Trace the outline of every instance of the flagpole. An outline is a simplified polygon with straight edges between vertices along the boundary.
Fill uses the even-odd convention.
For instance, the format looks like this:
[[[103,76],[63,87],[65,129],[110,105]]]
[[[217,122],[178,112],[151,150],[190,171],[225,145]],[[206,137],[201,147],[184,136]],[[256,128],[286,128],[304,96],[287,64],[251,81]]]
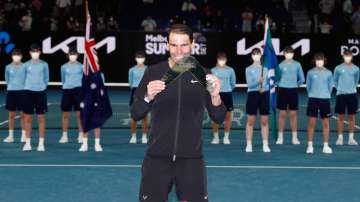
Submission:
[[[264,30],[263,44],[263,48],[265,48],[266,39],[268,28],[268,17],[266,13],[265,17],[265,21],[264,25],[265,23]],[[263,79],[264,66],[261,64],[261,78]],[[264,88],[263,87],[263,81],[260,86],[260,89]]]
[[[85,8],[86,20],[87,18],[89,13],[88,8],[88,2],[89,1],[85,0]]]
[[[82,106],[80,112],[81,120],[81,124],[83,128],[84,133],[97,128],[101,128],[105,123],[112,115],[112,110],[110,102],[106,88],[104,85],[96,52],[95,50],[96,42],[93,35],[91,27],[91,13],[88,6],[92,9],[91,2],[90,0],[90,6],[88,0],[85,0],[84,3],[86,26],[85,25],[84,56],[84,64],[82,87],[83,93]]]
[[[90,39],[89,38],[89,34],[88,34],[90,30],[88,30],[88,25],[87,27],[89,17],[90,17],[89,13],[88,4],[88,0],[85,0],[85,25],[84,23],[85,27],[85,34],[84,47],[86,47],[86,40]],[[88,69],[87,67],[88,63],[86,54],[84,54],[83,63],[84,74],[87,75],[88,75],[89,71],[88,73]]]
[[[276,106],[275,108],[276,98],[275,91],[274,80],[269,77],[267,74],[266,79],[270,79],[268,83],[270,92],[269,96],[270,114],[270,123],[271,133],[274,138],[277,139],[277,132],[276,111]],[[268,60],[272,60],[268,49],[267,45],[270,45],[268,44],[269,42],[272,48],[272,39],[268,36],[271,34],[270,29],[268,16],[266,14],[265,16],[264,37],[264,51],[265,57],[269,57],[264,59]],[[271,77],[275,76],[273,75],[276,69],[276,66],[274,67],[273,65],[278,65],[276,64],[267,64],[262,66],[263,69],[267,65],[271,65],[266,67],[271,69]],[[265,61],[265,63],[272,63],[269,61]],[[276,58],[276,55],[271,55]],[[275,54],[277,53],[273,53],[271,54]]]

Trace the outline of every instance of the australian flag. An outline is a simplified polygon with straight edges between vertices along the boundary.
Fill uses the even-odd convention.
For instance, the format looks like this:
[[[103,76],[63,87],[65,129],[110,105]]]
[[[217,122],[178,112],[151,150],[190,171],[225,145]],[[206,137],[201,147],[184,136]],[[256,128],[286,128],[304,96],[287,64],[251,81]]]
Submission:
[[[92,35],[91,26],[91,21],[90,14],[88,10],[88,6],[86,5],[86,22],[85,45],[85,51],[83,67],[83,77],[82,81],[83,99],[80,105],[81,108],[80,112],[81,116],[81,121],[83,129],[85,133],[93,129],[101,127],[106,121],[106,120],[112,116],[112,110],[106,87],[104,86],[104,82],[101,73],[97,55],[95,49],[96,42]]]

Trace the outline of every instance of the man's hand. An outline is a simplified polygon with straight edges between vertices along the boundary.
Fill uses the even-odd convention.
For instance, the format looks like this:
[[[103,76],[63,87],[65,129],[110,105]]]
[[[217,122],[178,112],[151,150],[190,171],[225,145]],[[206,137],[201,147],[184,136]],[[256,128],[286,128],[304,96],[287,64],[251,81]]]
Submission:
[[[264,81],[262,77],[260,77],[258,81],[259,81],[260,87],[259,92],[261,93],[265,92],[265,90],[263,85]]]
[[[220,92],[221,83],[220,81],[215,75],[211,74],[207,74],[206,76],[209,83],[208,85],[211,85],[211,91],[209,91],[209,92],[211,96],[212,104],[215,106],[219,106],[221,103],[221,99],[219,94]]]
[[[264,82],[263,78],[259,78],[259,80],[258,81],[261,86],[262,86],[263,82]]]
[[[165,82],[164,82],[160,80],[153,80],[155,81],[150,81],[147,86],[147,95],[146,95],[149,101],[153,101],[156,95],[165,89]]]

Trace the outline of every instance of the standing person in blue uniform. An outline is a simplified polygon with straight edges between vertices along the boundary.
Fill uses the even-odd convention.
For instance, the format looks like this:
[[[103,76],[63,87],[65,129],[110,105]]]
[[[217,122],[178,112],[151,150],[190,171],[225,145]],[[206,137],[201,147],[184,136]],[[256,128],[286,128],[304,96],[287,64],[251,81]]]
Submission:
[[[143,51],[140,51],[136,52],[135,57],[136,65],[129,69],[128,76],[128,80],[130,88],[130,98],[129,105],[131,106],[134,100],[134,94],[142,78],[147,67],[144,63],[145,61],[145,54]],[[148,140],[147,135],[148,129],[148,125],[147,116],[145,116],[142,120],[142,129],[143,131],[141,140],[142,144],[147,144]],[[129,143],[134,144],[136,144],[137,140],[136,133],[137,126],[137,122],[135,120],[131,119],[131,138],[129,142]]]
[[[300,144],[297,134],[297,121],[298,99],[298,88],[305,80],[304,75],[301,64],[297,61],[293,59],[294,51],[292,47],[286,47],[284,51],[285,56],[285,60],[280,63],[279,67],[281,74],[281,78],[278,84],[277,107],[279,111],[278,128],[278,136],[276,144],[283,144],[283,140],[285,123],[287,112],[290,118],[290,123],[292,134],[292,144],[296,145]]]
[[[233,97],[232,92],[235,87],[236,83],[236,78],[235,73],[233,68],[226,65],[227,60],[227,56],[225,52],[219,52],[217,55],[217,62],[216,66],[211,69],[211,71],[216,77],[220,79],[221,86],[220,91],[220,96],[223,102],[227,109],[226,117],[225,118],[223,144],[229,144],[231,143],[229,138],[231,125],[232,120],[231,119],[233,107]],[[219,124],[213,122],[212,124],[213,134],[213,138],[210,144],[219,144],[220,141],[219,136]]]
[[[359,67],[352,63],[352,52],[349,50],[345,50],[343,54],[343,58],[344,62],[336,67],[334,71],[334,80],[335,88],[337,89],[336,94],[336,102],[335,111],[338,115],[337,123],[338,137],[335,145],[343,145],[343,139],[344,121],[346,110],[348,114],[349,130],[348,145],[358,145],[358,142],[354,139],[355,123],[355,115],[358,109],[357,86],[359,79]]]
[[[265,153],[271,152],[268,141],[269,131],[268,117],[270,108],[269,103],[269,87],[268,83],[267,74],[268,70],[261,65],[261,59],[262,53],[259,48],[253,48],[251,55],[253,62],[251,65],[246,68],[246,80],[248,87],[247,93],[246,108],[247,117],[246,132],[246,145],[245,152],[253,152],[253,146],[252,142],[253,136],[253,129],[258,112],[259,110],[260,116],[260,120],[262,140],[262,148]]]
[[[315,66],[307,72],[306,81],[308,96],[307,117],[308,115],[308,143],[306,153],[309,154],[314,154],[313,140],[317,117],[320,115],[321,120],[322,124],[323,136],[323,153],[327,154],[331,154],[332,150],[329,145],[329,119],[332,115],[330,106],[330,102],[331,94],[333,86],[333,81],[332,72],[324,66],[326,59],[324,53],[319,52],[314,55]]]
[[[26,101],[23,106],[23,111],[25,115],[26,139],[25,143],[23,147],[23,151],[31,151],[32,149],[31,143],[32,123],[32,117],[35,112],[37,114],[38,122],[38,131],[39,139],[37,151],[45,152],[45,114],[47,111],[47,98],[46,91],[49,80],[49,70],[48,63],[40,59],[41,49],[38,44],[31,44],[30,51],[31,59],[24,64],[25,72],[25,88],[24,98]]]
[[[77,61],[78,54],[75,48],[70,48],[68,55],[68,62],[61,66],[61,79],[63,92],[61,101],[62,119],[62,130],[63,130],[61,138],[58,143],[68,143],[68,133],[70,112],[74,110],[76,114],[76,117],[78,129],[78,143],[82,143],[83,131],[81,126],[80,115],[80,104],[82,97],[82,87],[83,65]]]
[[[12,62],[5,67],[5,81],[7,86],[6,103],[6,108],[9,112],[9,133],[7,137],[2,141],[6,143],[10,143],[14,142],[14,131],[16,111],[20,111],[20,119],[22,132],[21,133],[21,142],[25,142],[25,132],[24,119],[24,115],[22,111],[24,98],[23,97],[24,93],[25,77],[25,70],[22,62],[21,61],[22,57],[22,53],[20,49],[14,49],[12,52]]]

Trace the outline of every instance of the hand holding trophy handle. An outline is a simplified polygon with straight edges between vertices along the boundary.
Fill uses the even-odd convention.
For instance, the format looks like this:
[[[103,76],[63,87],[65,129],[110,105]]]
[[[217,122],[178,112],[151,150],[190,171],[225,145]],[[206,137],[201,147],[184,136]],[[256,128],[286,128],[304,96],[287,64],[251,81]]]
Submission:
[[[153,80],[155,81],[150,81],[147,86],[147,91],[146,96],[149,101],[150,101],[154,100],[155,96],[165,89],[165,82],[160,80]]]
[[[207,74],[206,77],[206,88],[209,92],[211,96],[217,96],[219,94],[220,88],[220,81],[215,75],[211,74]]]

